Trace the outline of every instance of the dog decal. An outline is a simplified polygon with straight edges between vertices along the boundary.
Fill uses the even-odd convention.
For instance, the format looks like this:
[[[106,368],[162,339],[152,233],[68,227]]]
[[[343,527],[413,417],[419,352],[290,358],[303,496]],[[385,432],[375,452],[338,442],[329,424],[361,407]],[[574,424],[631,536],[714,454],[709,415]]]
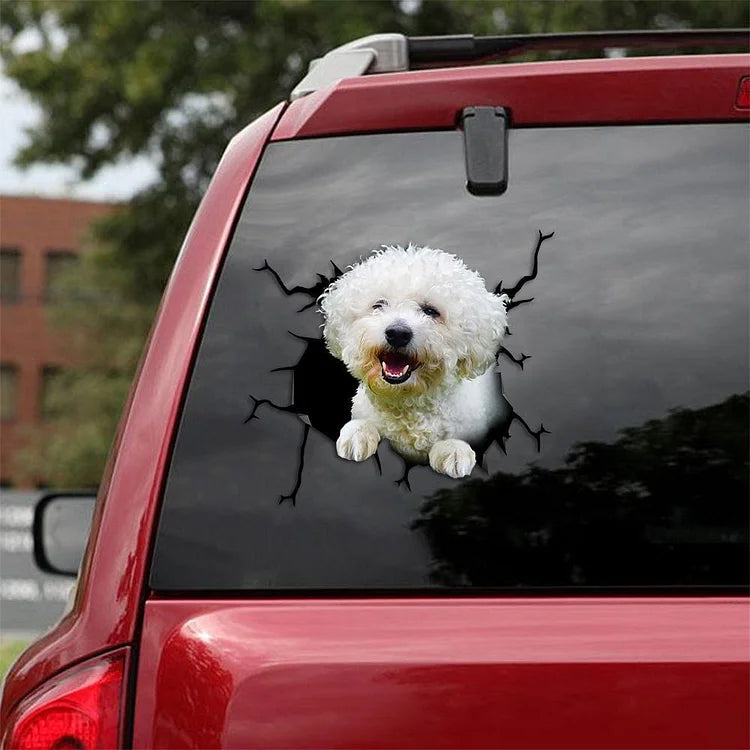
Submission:
[[[540,450],[544,424],[534,431],[514,409],[504,395],[498,362],[501,355],[523,369],[529,354],[514,355],[501,343],[508,334],[507,311],[533,300],[516,298],[523,287],[538,276],[540,246],[554,235],[539,232],[532,256],[532,272],[507,289],[501,281],[490,293],[483,279],[452,254],[427,247],[384,246],[344,272],[331,260],[332,275],[318,274],[318,281],[308,287],[287,287],[277,272],[266,261],[254,271],[270,273],[286,296],[302,294],[311,300],[297,311],[301,313],[318,304],[325,321],[321,338],[295,336],[306,343],[298,363],[272,370],[292,372],[292,403],[283,406],[249,394],[252,407],[244,422],[256,419],[261,405],[298,415],[303,424],[295,484],[290,493],[279,498],[279,504],[289,499],[294,506],[302,481],[307,440],[311,426],[335,442],[339,457],[360,462],[372,457],[381,472],[377,449],[384,437],[404,462],[404,473],[396,482],[410,490],[408,475],[415,465],[428,464],[437,472],[456,478],[468,476],[477,463],[483,467],[486,450],[495,442],[504,453],[512,422],[521,424]]]

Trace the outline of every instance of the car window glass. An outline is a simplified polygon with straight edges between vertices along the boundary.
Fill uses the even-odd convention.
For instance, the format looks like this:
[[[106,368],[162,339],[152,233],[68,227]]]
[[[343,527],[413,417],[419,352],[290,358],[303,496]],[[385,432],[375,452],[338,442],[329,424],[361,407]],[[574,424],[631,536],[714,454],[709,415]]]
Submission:
[[[733,586],[747,581],[748,401],[748,138],[743,124],[521,129],[510,132],[509,190],[501,197],[476,197],[467,192],[462,137],[458,132],[384,134],[274,143],[268,147],[244,206],[216,289],[187,396],[166,487],[150,582],[161,590],[424,589],[435,587],[540,588]],[[538,273],[519,290],[507,314],[509,329],[497,365],[509,422],[468,478],[454,479],[420,464],[405,475],[404,459],[382,441],[375,458],[358,463],[338,457],[335,444],[357,383],[323,345],[318,298],[332,280],[382,245],[427,246],[453,253],[481,276],[488,291],[509,289],[529,274],[540,233],[552,234],[539,248]]]

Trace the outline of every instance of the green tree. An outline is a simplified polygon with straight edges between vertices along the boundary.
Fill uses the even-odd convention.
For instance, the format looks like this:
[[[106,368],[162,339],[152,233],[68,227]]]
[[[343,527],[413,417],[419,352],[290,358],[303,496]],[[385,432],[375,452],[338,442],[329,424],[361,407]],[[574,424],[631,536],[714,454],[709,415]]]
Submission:
[[[0,49],[6,73],[42,108],[42,118],[17,156],[17,164],[60,163],[75,166],[84,181],[119,159],[147,155],[158,169],[158,178],[121,209],[93,227],[95,248],[78,280],[77,302],[62,316],[66,322],[85,323],[90,362],[99,362],[120,312],[131,325],[118,325],[117,357],[62,381],[61,397],[70,404],[67,418],[77,425],[74,438],[51,438],[55,430],[44,432],[30,458],[30,466],[52,483],[95,484],[104,457],[104,435],[111,435],[146,327],[191,217],[229,138],[246,124],[285,97],[313,59],[341,43],[377,31],[396,31],[414,35],[456,33],[521,33],[597,29],[748,25],[748,9],[745,0],[568,0],[561,2],[530,0],[427,0],[406,3],[389,0],[246,0],[174,1],[4,0],[0,22]],[[19,33],[39,41],[34,49],[13,44]]]

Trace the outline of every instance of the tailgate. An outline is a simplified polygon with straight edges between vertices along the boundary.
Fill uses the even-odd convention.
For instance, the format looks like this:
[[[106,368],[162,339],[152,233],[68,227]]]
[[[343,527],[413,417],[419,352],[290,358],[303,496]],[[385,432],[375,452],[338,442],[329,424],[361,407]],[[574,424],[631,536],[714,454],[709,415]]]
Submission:
[[[231,601],[152,600],[147,603],[136,693],[133,747],[247,748],[268,747],[457,748],[744,747],[748,737],[748,608],[743,600],[718,599],[503,599]]]
[[[748,739],[748,609],[739,595],[747,592],[748,510],[747,128],[734,104],[740,74],[732,64],[671,62],[655,82],[656,63],[555,69],[568,97],[557,97],[551,120],[533,119],[519,91],[543,92],[512,70],[472,74],[455,90],[444,76],[399,78],[402,84],[346,82],[290,105],[266,150],[234,229],[202,333],[173,446],[153,548],[135,688],[134,747],[737,747]],[[510,108],[508,140],[494,132],[508,167],[507,191],[497,196],[467,191],[466,133],[454,127],[462,106]],[[400,433],[387,422],[364,462],[338,445],[363,412],[351,399],[389,390],[398,385],[409,409],[409,388],[428,395]],[[478,459],[469,476],[457,479],[408,450],[463,437]],[[395,96],[383,119],[328,121],[369,95]],[[504,345],[476,343],[496,335],[482,304],[505,293],[509,301]],[[405,264],[382,277],[347,272],[387,253]],[[408,353],[393,357],[389,336],[406,322],[415,338]],[[595,92],[593,105],[570,120],[560,101],[585,102],[584,89]],[[336,305],[319,296],[343,278],[350,291]],[[488,385],[480,399],[452,397],[481,377]],[[386,119],[413,95],[407,122]],[[462,431],[467,412],[481,427]],[[417,253],[436,262],[407,266]],[[724,108],[702,94],[716,90]]]

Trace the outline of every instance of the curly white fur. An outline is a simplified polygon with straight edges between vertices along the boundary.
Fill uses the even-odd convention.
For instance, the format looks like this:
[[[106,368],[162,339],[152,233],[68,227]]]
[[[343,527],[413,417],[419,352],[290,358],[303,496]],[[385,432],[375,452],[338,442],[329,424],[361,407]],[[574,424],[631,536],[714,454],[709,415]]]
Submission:
[[[386,437],[397,452],[412,462],[429,463],[434,470],[457,478],[471,473],[476,459],[470,444],[483,438],[501,408],[501,398],[491,371],[506,328],[507,295],[489,293],[481,276],[455,256],[437,249],[410,245],[406,248],[387,245],[351,268],[328,287],[318,302],[325,317],[324,338],[331,353],[344,362],[351,374],[361,382],[352,403],[351,420],[342,429],[336,445],[339,456],[360,462],[374,454],[381,438]],[[411,337],[402,346],[392,343],[394,327]]]

